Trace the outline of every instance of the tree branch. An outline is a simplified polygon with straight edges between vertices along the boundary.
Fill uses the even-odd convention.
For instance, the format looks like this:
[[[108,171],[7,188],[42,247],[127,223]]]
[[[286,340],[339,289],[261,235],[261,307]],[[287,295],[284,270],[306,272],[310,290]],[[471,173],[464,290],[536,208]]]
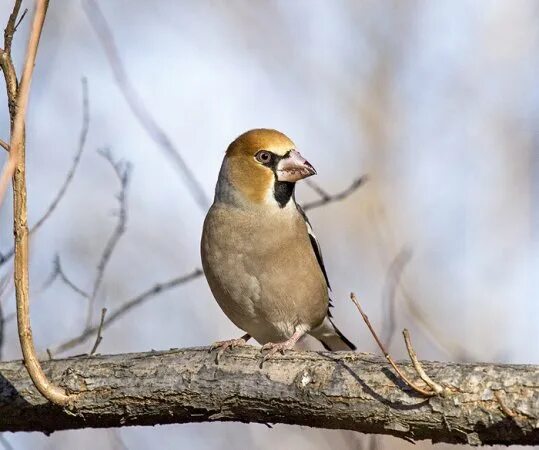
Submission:
[[[302,205],[302,209],[305,211],[316,208],[320,207],[329,203],[340,201],[344,199],[353,193],[367,181],[368,181],[368,175],[364,175],[353,181],[351,185],[344,190],[336,194],[331,195],[324,190],[320,187],[312,180],[308,180],[308,186],[312,188],[320,197],[320,199]]]
[[[198,268],[191,273],[177,277],[162,283],[158,283],[133,298],[126,301],[109,314],[99,325],[85,327],[81,334],[59,345],[52,350],[54,354],[62,353],[79,345],[85,342],[94,336],[96,332],[101,332],[113,323],[135,308],[159,294],[191,281],[202,276],[202,269]]]
[[[30,323],[28,257],[28,236],[25,161],[25,115],[28,102],[31,80],[36,58],[38,46],[48,6],[48,0],[37,0],[35,13],[30,34],[20,86],[17,95],[15,113],[12,123],[9,159],[2,176],[13,174],[13,197],[15,253],[14,271],[18,332],[25,365],[32,380],[37,389],[46,399],[57,404],[66,404],[71,398],[64,390],[51,383],[43,371],[35,351]],[[3,178],[0,182],[0,201],[5,191]]]
[[[463,364],[422,362],[426,369],[445,385],[451,386],[457,391],[448,398],[436,397],[420,398],[392,375],[383,359],[369,354],[291,351],[267,362],[263,369],[259,369],[261,355],[257,348],[246,347],[229,351],[218,366],[205,348],[49,361],[42,363],[52,380],[63,385],[68,391],[78,394],[72,411],[64,410],[46,402],[34,389],[20,361],[0,363],[0,431],[37,431],[50,432],[63,429],[198,422],[229,421],[296,424],[324,428],[357,430],[366,433],[386,434],[413,440],[430,439],[436,442],[494,445],[499,444],[539,445],[539,366],[525,365]],[[504,409],[514,414],[511,418],[503,411],[496,397],[504,398]],[[410,362],[399,363],[411,371]]]
[[[52,214],[64,197],[74,177],[84,150],[90,124],[89,105],[88,86],[87,79],[83,77],[81,81],[82,89],[82,124],[79,136],[79,144],[71,166],[68,171],[62,184],[52,201],[38,221],[31,227],[29,232],[31,236],[39,230],[39,229]],[[0,255],[0,266],[8,261],[14,254],[14,248],[10,248],[4,255]],[[9,144],[7,149],[9,151]]]

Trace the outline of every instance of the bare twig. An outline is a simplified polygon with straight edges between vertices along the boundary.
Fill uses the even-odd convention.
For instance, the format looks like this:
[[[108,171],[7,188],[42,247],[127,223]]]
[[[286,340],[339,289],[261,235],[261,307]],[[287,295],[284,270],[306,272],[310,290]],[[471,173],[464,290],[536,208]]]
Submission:
[[[396,364],[385,348],[371,324],[369,318],[363,311],[357,298],[353,292],[350,296],[353,302],[356,306],[379,347],[383,354],[386,359],[395,371],[408,386],[419,393],[426,396],[432,396],[437,395],[433,392],[418,386],[407,377]]]
[[[305,184],[311,188],[313,190],[319,195],[321,199],[325,200],[329,200],[332,196],[326,191],[317,183],[311,179],[309,178],[308,178],[304,180]]]
[[[36,232],[51,215],[55,210],[63,198],[69,187],[73,179],[79,164],[83,151],[84,151],[88,133],[90,120],[89,109],[88,83],[86,78],[82,78],[81,82],[82,88],[83,109],[82,116],[82,124],[79,136],[79,142],[77,150],[71,166],[67,173],[63,183],[47,209],[38,221],[31,227],[29,232],[31,237]],[[13,255],[15,249],[12,248],[3,255],[0,255],[0,265],[9,260]]]
[[[202,270],[198,268],[191,273],[177,277],[163,283],[159,283],[131,299],[123,303],[103,320],[102,326],[90,326],[85,328],[81,334],[57,346],[54,350],[55,354],[61,353],[87,341],[97,332],[100,327],[103,331],[110,325],[136,307],[144,303],[148,300],[161,293],[191,281],[202,276]]]
[[[53,262],[53,271],[51,275],[44,285],[44,289],[50,286],[58,277],[65,284],[75,292],[81,296],[88,299],[90,296],[88,293],[74,283],[66,274],[62,267],[59,255],[55,255]]]
[[[364,175],[359,178],[353,181],[349,187],[342,191],[336,194],[331,195],[327,193],[320,188],[311,181],[309,185],[318,192],[321,197],[320,199],[302,205],[302,209],[306,211],[322,206],[326,204],[336,202],[344,199],[350,195],[354,192],[368,180],[368,176]],[[316,185],[316,188],[312,187]]]
[[[64,196],[73,179],[79,164],[84,149],[88,134],[90,121],[88,85],[87,79],[84,76],[81,80],[82,92],[82,124],[79,137],[78,149],[73,160],[73,162],[66,176],[62,185],[51,203],[45,212],[37,222],[31,227],[30,234],[32,234],[37,231],[54,211]]]
[[[34,347],[30,322],[29,295],[28,250],[27,202],[26,194],[24,131],[26,110],[28,102],[31,80],[36,58],[38,45],[48,6],[48,0],[36,0],[36,9],[32,24],[21,81],[16,100],[15,114],[11,131],[9,160],[13,166],[13,196],[15,252],[14,272],[18,330],[25,365],[29,375],[38,391],[51,402],[61,405],[65,405],[75,397],[66,394],[63,389],[51,383],[43,371]],[[6,188],[0,185],[0,201]],[[9,173],[12,169],[9,164],[3,174]]]
[[[11,53],[11,46],[14,34],[18,25],[17,21],[17,17],[19,13],[22,2],[22,0],[15,0],[12,12],[9,17],[7,24],[4,30],[4,50],[9,56]],[[23,16],[27,13],[23,13]]]
[[[160,126],[154,117],[147,108],[139,94],[132,84],[122,62],[110,27],[97,2],[93,0],[86,0],[83,4],[86,13],[104,49],[118,86],[132,112],[152,140],[159,146],[175,165],[180,175],[184,181],[191,195],[201,210],[205,213],[209,206],[210,202],[202,187],[185,161],[183,157],[170,138]]]
[[[0,146],[5,149],[5,150],[9,152],[9,144],[4,141],[0,139]]]
[[[407,350],[411,361],[416,371],[420,377],[437,395],[441,395],[443,396],[447,395],[449,391],[434,381],[427,375],[417,357],[417,355],[412,345],[409,333],[407,329],[403,329],[403,334]]]
[[[101,317],[97,333],[96,339],[91,351],[90,350],[90,355],[94,355],[96,351],[102,340],[102,331],[105,318],[105,317],[107,310],[106,308],[102,308],[101,315]]]
[[[28,10],[26,7],[21,16],[15,25],[14,30],[14,32],[16,32],[20,24],[21,24],[25,17],[28,12]]]
[[[98,153],[102,156],[111,164],[120,182],[121,189],[117,197],[119,202],[118,221],[110,237],[105,246],[98,264],[91,293],[89,297],[86,325],[86,329],[91,325],[93,317],[93,311],[98,292],[102,282],[106,268],[116,246],[124,233],[126,229],[127,215],[127,193],[131,170],[131,166],[129,162],[121,161],[116,161],[109,149],[101,149]]]

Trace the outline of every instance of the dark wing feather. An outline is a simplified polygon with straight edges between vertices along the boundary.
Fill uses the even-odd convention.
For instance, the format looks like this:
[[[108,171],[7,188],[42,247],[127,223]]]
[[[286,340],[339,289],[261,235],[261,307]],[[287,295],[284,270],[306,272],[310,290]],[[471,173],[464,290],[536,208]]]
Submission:
[[[323,260],[320,246],[316,237],[314,233],[311,225],[308,218],[303,210],[300,206],[296,204],[296,206],[300,214],[301,214],[307,225],[307,229],[311,244],[317,260],[322,271],[328,287],[331,291],[331,288]]]
[[[296,203],[297,209],[302,216],[305,221],[307,225],[307,229],[311,244],[318,263],[326,281],[327,287],[331,292],[331,288],[323,260],[322,255],[321,249],[308,218],[302,208]],[[330,297],[329,300],[328,317],[332,317],[331,313],[329,309],[334,306]]]

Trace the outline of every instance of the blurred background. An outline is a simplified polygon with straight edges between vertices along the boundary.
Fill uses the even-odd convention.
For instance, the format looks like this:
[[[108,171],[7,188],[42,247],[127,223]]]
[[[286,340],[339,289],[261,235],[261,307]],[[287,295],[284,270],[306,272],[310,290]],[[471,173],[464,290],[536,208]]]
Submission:
[[[114,0],[96,2],[73,0],[50,3],[34,76],[27,125],[27,152],[30,226],[43,215],[61,187],[79,149],[83,112],[81,78],[87,78],[90,120],[88,134],[76,172],[62,201],[31,240],[32,324],[37,347],[44,354],[47,347],[58,357],[89,352],[95,337],[59,353],[53,350],[98,321],[102,306],[112,312],[157,283],[190,273],[200,265],[199,242],[205,207],[193,195],[192,184],[167,152],[162,132],[183,158],[206,198],[211,199],[222,157],[231,139],[254,126],[275,128],[287,133],[319,172],[313,180],[329,194],[341,192],[366,173],[370,180],[342,200],[311,210],[309,215],[321,244],[333,289],[335,322],[362,351],[378,352],[348,295],[354,290],[395,357],[405,357],[400,331],[408,326],[420,358],[448,361],[481,361],[539,364],[539,131],[539,4],[533,0],[495,1],[358,1],[354,0],[232,1]],[[38,433],[2,434],[2,446],[15,449],[275,448],[312,449],[405,449],[413,447],[401,440],[298,427],[216,423],[57,432],[48,437]],[[148,299],[119,317],[105,329],[99,353],[119,353],[204,345],[240,335],[215,303],[202,276]],[[21,358],[13,315],[14,297],[11,281],[2,292],[2,360]],[[132,166],[126,194],[127,229],[117,236],[120,182],[111,164],[96,151],[108,147],[115,161],[128,161]],[[92,291],[104,249],[113,235],[118,237],[88,314],[89,301],[62,281],[62,274],[87,293]],[[12,246],[11,199],[6,199],[0,213],[0,251],[5,254]],[[17,30],[13,52],[20,71],[31,19],[29,14]],[[9,124],[4,87],[0,91],[0,138],[9,139]],[[302,203],[318,200],[318,194],[303,182],[296,195]],[[5,0],[0,6],[0,24],[5,25],[13,3]],[[13,273],[11,259],[0,265],[1,276]],[[58,254],[62,269],[60,277],[54,262]],[[424,441],[415,448],[433,447]]]

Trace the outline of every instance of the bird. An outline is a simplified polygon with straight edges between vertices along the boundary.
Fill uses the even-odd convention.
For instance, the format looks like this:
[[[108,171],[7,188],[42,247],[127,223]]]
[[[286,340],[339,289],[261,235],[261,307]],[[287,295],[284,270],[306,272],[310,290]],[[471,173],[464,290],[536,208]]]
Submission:
[[[295,200],[295,186],[298,181],[316,174],[315,168],[300,154],[292,140],[277,130],[260,128],[247,131],[235,139],[227,148],[216,184],[214,201],[204,220],[200,247],[203,270],[211,291],[222,311],[239,328],[246,333],[240,338],[216,342],[209,350],[218,349],[217,361],[226,349],[242,346],[252,337],[261,344],[264,361],[278,352],[283,353],[292,348],[306,333],[319,340],[326,350],[335,351],[357,349],[336,326],[331,313],[330,286],[320,247],[307,216]]]

